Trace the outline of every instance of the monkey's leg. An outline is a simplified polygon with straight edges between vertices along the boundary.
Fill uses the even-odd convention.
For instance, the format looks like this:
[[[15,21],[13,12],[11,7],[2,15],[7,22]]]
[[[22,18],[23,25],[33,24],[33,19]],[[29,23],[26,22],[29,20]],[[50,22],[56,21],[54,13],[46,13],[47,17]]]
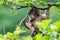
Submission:
[[[31,26],[31,23],[25,23],[26,28],[27,28],[31,31],[31,35],[32,37],[36,35],[37,33],[37,32],[34,27]]]
[[[31,37],[34,33],[34,26],[33,28],[31,23],[27,23],[25,19],[23,22],[23,23],[27,29],[29,29],[31,32]]]
[[[39,33],[39,28],[37,26],[33,26],[34,28],[34,29],[31,33],[32,38],[33,37],[38,33]]]
[[[34,37],[38,32],[38,31],[34,29],[35,30],[31,31],[31,37]]]
[[[36,27],[32,26],[32,24],[31,23],[27,23],[25,20],[23,23],[26,27],[27,28],[31,31],[31,37],[33,37],[38,33],[38,29]]]

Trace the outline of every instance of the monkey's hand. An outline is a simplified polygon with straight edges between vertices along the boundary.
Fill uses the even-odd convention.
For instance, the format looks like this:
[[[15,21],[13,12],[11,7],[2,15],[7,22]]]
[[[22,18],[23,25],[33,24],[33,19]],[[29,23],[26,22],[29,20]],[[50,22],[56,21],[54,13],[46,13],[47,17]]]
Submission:
[[[21,23],[25,24],[26,22],[26,20],[25,20]]]
[[[52,6],[56,6],[56,4],[54,3],[48,3],[47,6],[51,7]]]

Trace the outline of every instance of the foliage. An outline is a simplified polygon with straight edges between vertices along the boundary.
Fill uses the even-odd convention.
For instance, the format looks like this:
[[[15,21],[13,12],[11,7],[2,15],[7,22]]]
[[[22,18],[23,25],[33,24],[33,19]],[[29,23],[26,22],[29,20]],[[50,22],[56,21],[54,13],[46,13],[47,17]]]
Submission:
[[[55,22],[52,24],[50,24],[51,20],[44,20],[40,23],[41,22],[36,22],[36,23],[38,26],[41,32],[42,31],[43,32],[42,35],[44,34],[45,36],[44,35],[42,39],[45,40],[48,40],[46,39],[51,40],[56,40],[54,39],[58,40],[58,38],[60,35],[60,30],[59,32],[60,28],[60,21]],[[44,37],[49,37],[44,39],[43,39]]]
[[[16,30],[12,33],[8,32],[8,33],[4,35],[0,35],[0,40],[11,40],[9,39],[14,40],[60,40],[60,30],[59,32],[60,28],[60,21],[54,22],[53,24],[49,23],[52,21],[50,20],[44,20],[41,22],[36,22],[36,23],[39,28],[41,32],[42,30],[42,33],[38,33],[35,37],[28,36],[24,37],[25,36],[21,37],[20,34],[26,32],[21,28],[19,28],[21,27],[17,25]]]
[[[7,0],[5,1],[0,1],[0,5],[7,5],[5,6],[9,8],[13,7],[11,8],[16,9],[18,4],[19,5],[21,6],[21,5],[30,7],[31,5],[32,7],[32,4],[36,6],[37,5],[38,6],[42,5],[40,6],[45,6],[47,3],[48,2],[40,1],[37,3],[36,1],[38,0]],[[57,8],[60,8],[60,2],[56,2],[57,6],[58,4]]]
[[[15,31],[14,32],[15,35],[18,35],[24,32],[26,32],[20,28],[21,27],[17,25],[17,27]]]

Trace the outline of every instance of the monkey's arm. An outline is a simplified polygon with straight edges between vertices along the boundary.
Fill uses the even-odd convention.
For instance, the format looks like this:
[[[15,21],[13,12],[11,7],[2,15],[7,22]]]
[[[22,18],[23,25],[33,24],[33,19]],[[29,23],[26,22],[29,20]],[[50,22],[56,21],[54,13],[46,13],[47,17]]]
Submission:
[[[31,23],[27,23],[25,19],[22,23],[24,24],[22,25],[26,25],[24,26],[30,30],[31,30]]]
[[[47,7],[42,8],[38,8],[38,9],[43,10],[45,10],[51,7],[52,6],[57,6],[57,4],[53,3],[49,3],[45,6]],[[59,4],[58,3],[58,5],[59,5]]]
[[[42,19],[49,19],[50,13],[50,7],[53,6],[57,6],[54,4],[50,4],[46,5],[48,6],[46,10],[46,13],[42,15]]]
[[[49,19],[50,13],[50,8],[46,9],[46,10],[45,14],[41,14],[42,21],[44,19]]]

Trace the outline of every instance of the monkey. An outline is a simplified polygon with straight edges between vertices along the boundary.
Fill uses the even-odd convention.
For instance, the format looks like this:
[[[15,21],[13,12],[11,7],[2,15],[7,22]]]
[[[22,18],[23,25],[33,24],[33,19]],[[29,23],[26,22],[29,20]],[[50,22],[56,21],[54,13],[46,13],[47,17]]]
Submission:
[[[55,6],[55,4],[47,4],[47,7],[45,8],[38,8],[34,6],[33,5],[28,14],[30,18],[30,21],[28,22],[27,23],[25,19],[23,22],[23,23],[30,31],[31,29],[31,37],[34,37],[38,32],[43,33],[41,32],[40,32],[38,26],[37,28],[36,22],[41,22],[42,20],[49,19],[50,15],[50,8],[51,6]],[[41,10],[46,10],[46,13],[45,14],[41,14]]]

